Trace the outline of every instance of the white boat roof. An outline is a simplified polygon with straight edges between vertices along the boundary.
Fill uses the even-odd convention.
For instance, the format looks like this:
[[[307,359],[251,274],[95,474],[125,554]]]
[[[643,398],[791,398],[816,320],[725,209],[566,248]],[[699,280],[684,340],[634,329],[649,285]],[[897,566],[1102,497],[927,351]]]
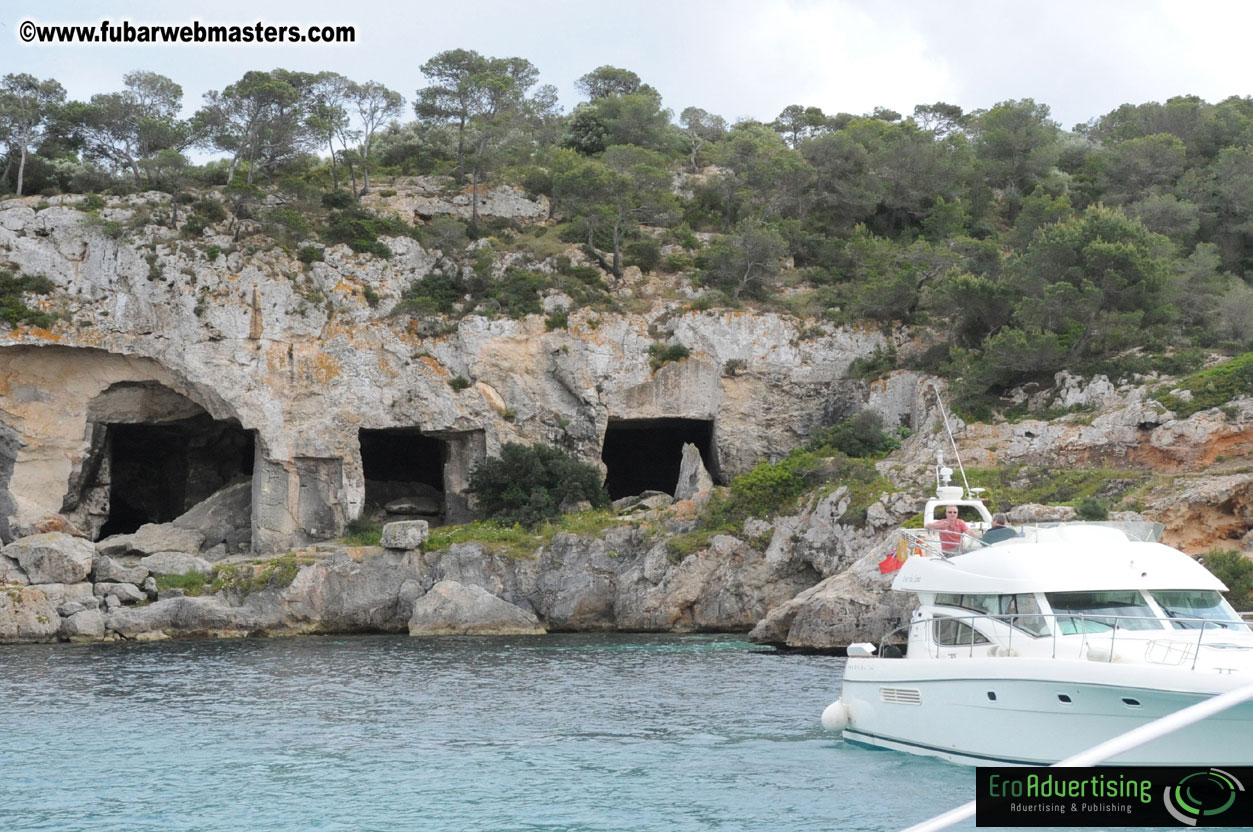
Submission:
[[[1116,528],[1077,524],[1026,530],[1028,537],[1011,539],[953,557],[909,557],[893,581],[893,589],[915,593],[926,592],[977,594],[1002,594],[1133,589],[1160,590],[1227,590],[1225,585],[1191,557],[1161,543],[1133,541]]]

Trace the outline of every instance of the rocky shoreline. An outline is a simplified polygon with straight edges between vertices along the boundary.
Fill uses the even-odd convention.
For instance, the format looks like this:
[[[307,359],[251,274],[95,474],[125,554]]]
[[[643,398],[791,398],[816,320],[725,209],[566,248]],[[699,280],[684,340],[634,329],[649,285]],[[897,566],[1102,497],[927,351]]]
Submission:
[[[167,545],[185,530],[147,525],[133,535],[93,543],[66,531],[51,531],[18,539],[0,551],[0,643],[69,641],[82,642],[357,632],[436,634],[498,634],[585,631],[676,632],[749,632],[771,613],[823,580],[846,573],[862,575],[867,554],[911,508],[885,500],[876,503],[873,523],[841,523],[849,503],[847,489],[839,488],[799,514],[757,524],[752,542],[730,535],[713,535],[708,546],[681,558],[672,552],[667,535],[650,532],[659,523],[682,529],[692,504],[647,509],[596,535],[557,534],[531,558],[506,558],[472,542],[429,551],[425,521],[409,521],[387,525],[381,547],[320,544],[266,561],[235,555],[212,563],[193,553],[147,550]],[[859,614],[843,616],[841,636],[850,637],[895,611],[872,600],[889,583],[874,571]],[[182,576],[204,576],[205,585],[188,589]]]

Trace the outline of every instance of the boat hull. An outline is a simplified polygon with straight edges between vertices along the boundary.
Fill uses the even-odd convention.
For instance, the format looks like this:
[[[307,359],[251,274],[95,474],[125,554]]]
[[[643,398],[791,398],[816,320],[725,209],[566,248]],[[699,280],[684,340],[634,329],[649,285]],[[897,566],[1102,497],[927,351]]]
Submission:
[[[1189,671],[1180,668],[1083,661],[997,657],[984,659],[851,659],[847,667],[841,697],[848,716],[845,740],[977,765],[1048,765],[1185,707],[1252,681],[1248,674]],[[1162,765],[1253,765],[1253,703],[1245,703],[1190,727],[1117,756],[1107,764]]]

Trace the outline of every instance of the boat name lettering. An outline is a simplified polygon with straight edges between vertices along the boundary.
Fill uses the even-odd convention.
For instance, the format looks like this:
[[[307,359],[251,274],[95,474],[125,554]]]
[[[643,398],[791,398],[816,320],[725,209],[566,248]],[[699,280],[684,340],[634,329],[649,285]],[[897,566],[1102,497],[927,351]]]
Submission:
[[[989,781],[990,796],[996,798],[1082,798],[1134,798],[1145,804],[1152,802],[1152,780],[1127,779],[1121,775],[1113,777],[1097,773],[1088,778],[1077,780],[1033,773],[1024,778],[992,774]]]

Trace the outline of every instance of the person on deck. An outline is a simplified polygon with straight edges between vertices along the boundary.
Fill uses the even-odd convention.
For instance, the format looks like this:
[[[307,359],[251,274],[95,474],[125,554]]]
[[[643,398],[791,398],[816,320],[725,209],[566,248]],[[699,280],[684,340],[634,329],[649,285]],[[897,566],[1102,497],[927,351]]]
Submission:
[[[991,525],[984,533],[982,537],[983,543],[990,544],[1017,537],[1018,535],[1017,531],[1007,525],[1007,516],[1003,513],[998,513],[993,516]]]
[[[962,547],[962,535],[968,534],[970,526],[958,517],[958,506],[947,506],[944,520],[931,521],[925,524],[925,528],[931,530],[940,530],[941,549],[944,554],[955,554],[960,552]]]

